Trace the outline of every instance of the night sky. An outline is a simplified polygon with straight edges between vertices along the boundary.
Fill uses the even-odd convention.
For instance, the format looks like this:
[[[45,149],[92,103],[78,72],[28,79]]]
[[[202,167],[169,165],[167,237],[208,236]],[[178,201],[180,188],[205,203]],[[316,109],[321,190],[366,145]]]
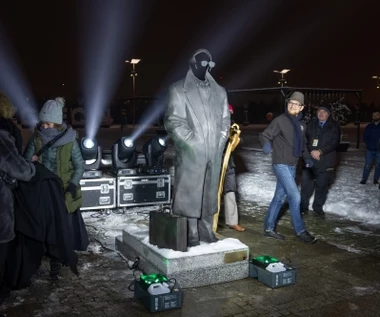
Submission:
[[[219,83],[229,89],[244,88],[272,87],[277,85],[277,78],[274,69],[291,68],[287,78],[289,86],[333,88],[363,88],[365,101],[375,101],[380,104],[380,89],[376,90],[376,81],[370,76],[380,74],[380,48],[378,20],[380,15],[380,5],[375,1],[358,0],[335,1],[217,0],[190,1],[150,0],[126,1],[129,5],[125,20],[120,27],[125,27],[135,35],[133,42],[120,40],[120,49],[125,51],[125,59],[134,57],[143,59],[137,66],[138,73],[136,89],[137,95],[152,96],[164,92],[168,84],[183,77],[187,70],[187,61],[193,51],[202,47],[209,49],[213,55],[216,66],[212,73]],[[0,26],[13,48],[17,59],[35,95],[39,98],[46,96],[63,95],[72,98],[81,92],[81,42],[83,38],[82,25],[90,13],[89,6],[96,10],[98,1],[63,0],[49,1],[4,1],[0,1]],[[131,80],[129,76],[130,64],[119,64],[122,74],[115,91],[114,97],[126,97],[132,94]],[[137,9],[137,3],[143,4],[143,8]],[[0,68],[0,77],[6,75]],[[103,24],[115,22],[103,20]],[[116,5],[118,1],[108,0]]]

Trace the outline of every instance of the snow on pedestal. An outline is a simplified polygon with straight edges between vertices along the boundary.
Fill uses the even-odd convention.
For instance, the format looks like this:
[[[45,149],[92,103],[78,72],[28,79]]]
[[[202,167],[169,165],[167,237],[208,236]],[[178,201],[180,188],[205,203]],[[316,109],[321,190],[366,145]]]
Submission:
[[[227,238],[211,244],[206,243],[202,243],[198,246],[189,248],[187,252],[176,251],[169,249],[159,248],[149,243],[149,228],[145,225],[129,225],[123,231],[122,235],[116,238],[116,248],[126,259],[134,261],[135,257],[140,257],[140,268],[146,273],[160,273],[165,275],[169,278],[175,278],[182,288],[196,287],[215,284],[247,278],[249,274],[249,250],[248,246],[233,238]]]

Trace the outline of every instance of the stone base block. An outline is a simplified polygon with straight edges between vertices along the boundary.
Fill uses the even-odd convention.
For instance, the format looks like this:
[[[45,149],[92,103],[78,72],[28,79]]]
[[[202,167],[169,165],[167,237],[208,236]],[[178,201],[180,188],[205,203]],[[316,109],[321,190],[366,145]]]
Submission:
[[[249,250],[248,246],[233,238],[226,238],[210,244],[205,243],[195,247],[189,248],[187,252],[183,252],[166,249],[162,249],[149,243],[149,236],[148,227],[144,225],[132,225],[123,231],[122,236],[117,237],[115,242],[116,248],[123,256],[129,260],[134,261],[136,257],[140,258],[140,268],[146,273],[160,273],[165,275],[169,278],[175,278],[182,288],[198,287],[232,281],[247,278],[249,275]]]

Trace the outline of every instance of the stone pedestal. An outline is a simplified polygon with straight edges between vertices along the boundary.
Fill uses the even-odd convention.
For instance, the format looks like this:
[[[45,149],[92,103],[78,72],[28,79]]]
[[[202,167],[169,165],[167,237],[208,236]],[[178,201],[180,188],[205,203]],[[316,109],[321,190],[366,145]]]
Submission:
[[[183,252],[166,249],[161,249],[149,243],[149,236],[148,227],[144,225],[132,225],[123,230],[122,236],[117,237],[115,242],[116,246],[116,250],[129,260],[134,261],[136,257],[140,257],[140,262],[139,267],[146,273],[159,273],[163,274],[169,278],[175,278],[182,288],[197,287],[227,282],[247,278],[249,275],[249,250],[248,246],[233,238],[226,238],[215,243],[207,244],[189,248],[187,252]]]

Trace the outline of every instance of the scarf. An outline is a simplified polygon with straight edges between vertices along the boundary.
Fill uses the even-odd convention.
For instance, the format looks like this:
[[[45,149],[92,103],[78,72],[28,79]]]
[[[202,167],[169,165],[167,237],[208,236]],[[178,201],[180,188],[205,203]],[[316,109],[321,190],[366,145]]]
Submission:
[[[301,126],[300,120],[301,120],[303,116],[301,112],[295,117],[290,115],[286,110],[285,114],[289,119],[291,122],[293,126],[293,156],[294,156],[298,158],[302,156],[302,152],[303,148],[302,144],[303,142]]]
[[[37,130],[37,131],[40,136],[42,140],[42,145],[44,145],[66,129],[68,129],[68,131],[54,143],[51,147],[58,147],[64,145],[73,141],[76,139],[76,133],[71,127],[67,128],[67,126],[64,122],[61,127],[65,128],[62,130],[58,130],[57,128],[52,128]]]

